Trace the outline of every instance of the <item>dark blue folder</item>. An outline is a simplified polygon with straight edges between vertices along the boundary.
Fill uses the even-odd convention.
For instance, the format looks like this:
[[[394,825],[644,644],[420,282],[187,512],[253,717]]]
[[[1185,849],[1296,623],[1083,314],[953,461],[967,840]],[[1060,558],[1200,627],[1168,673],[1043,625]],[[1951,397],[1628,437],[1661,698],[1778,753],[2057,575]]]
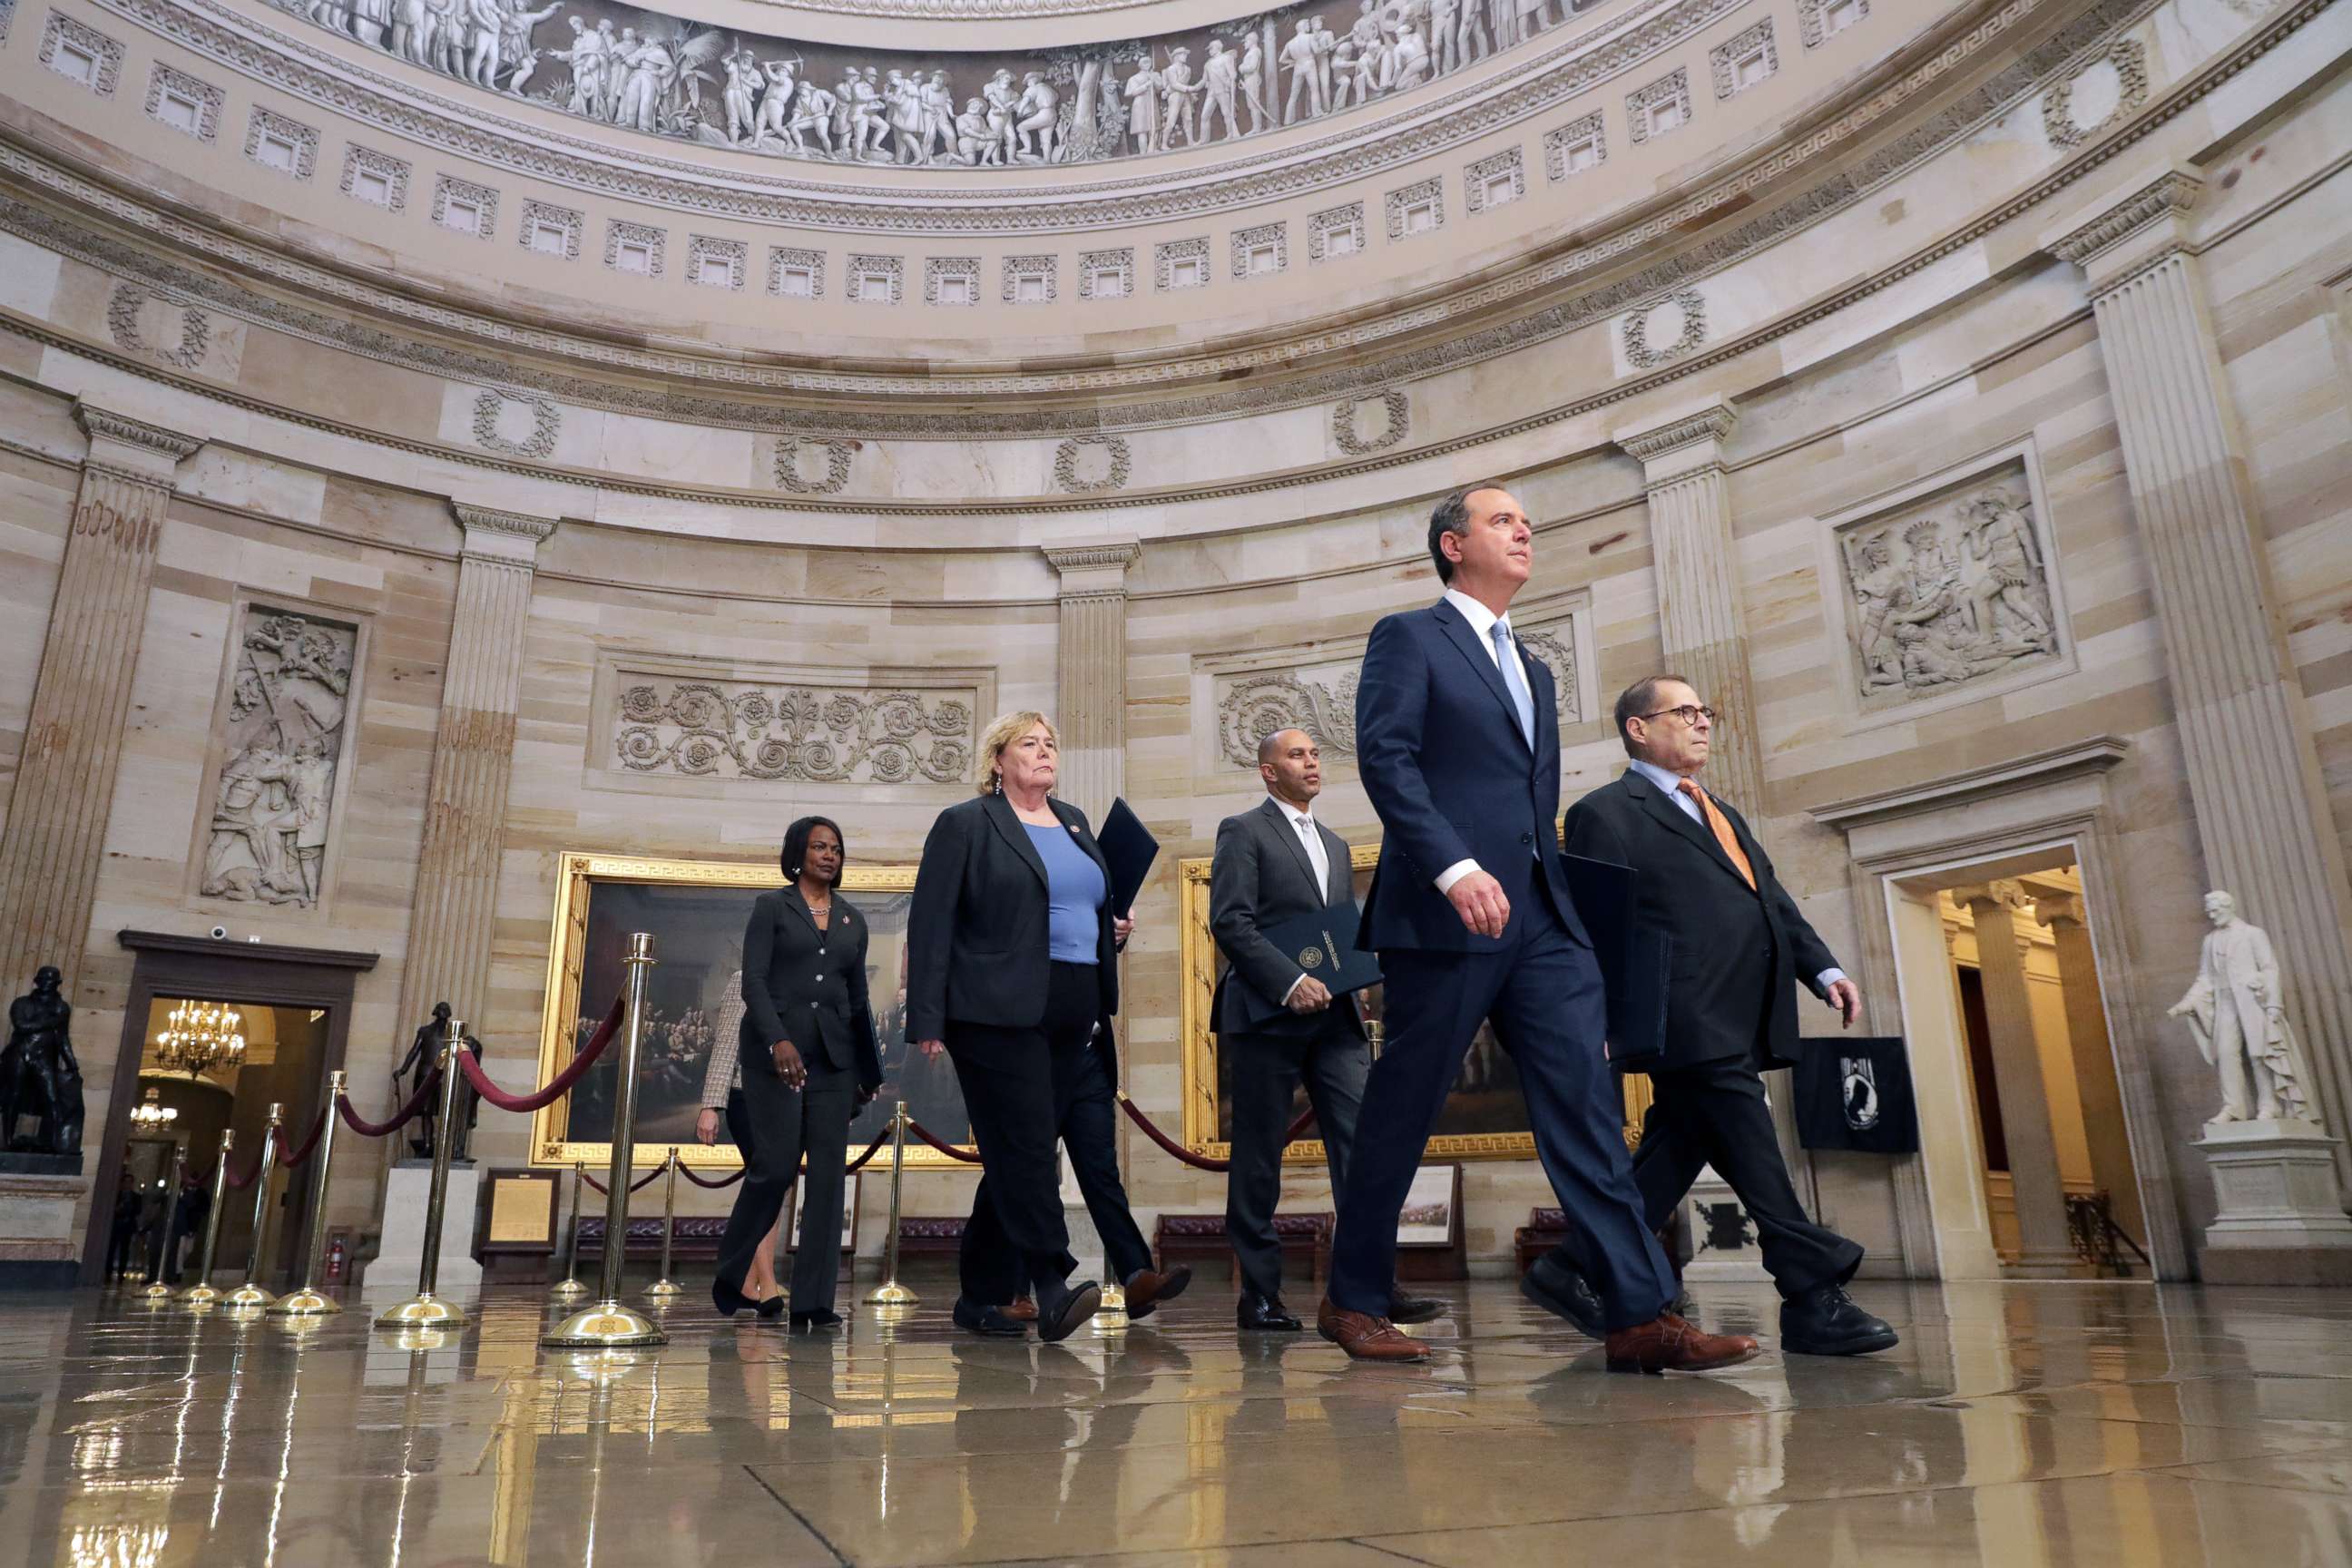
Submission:
[[[1158,854],[1160,843],[1121,797],[1113,800],[1096,839],[1109,871],[1109,905],[1114,917],[1127,918]]]
[[[1351,900],[1260,929],[1262,936],[1338,997],[1381,983],[1382,978],[1375,954],[1356,948],[1360,908]],[[1265,1022],[1286,1012],[1281,997],[1268,997],[1244,987],[1253,1022]]]

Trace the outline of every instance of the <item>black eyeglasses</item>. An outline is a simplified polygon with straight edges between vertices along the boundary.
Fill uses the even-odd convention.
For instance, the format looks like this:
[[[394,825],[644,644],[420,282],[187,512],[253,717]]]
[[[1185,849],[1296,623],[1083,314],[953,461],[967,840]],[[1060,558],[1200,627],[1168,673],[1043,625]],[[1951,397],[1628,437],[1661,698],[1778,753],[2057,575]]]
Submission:
[[[1710,725],[1717,720],[1717,710],[1708,706],[1681,705],[1637,716],[1645,721],[1654,720],[1668,714],[1675,715],[1685,726],[1695,726],[1703,717]]]

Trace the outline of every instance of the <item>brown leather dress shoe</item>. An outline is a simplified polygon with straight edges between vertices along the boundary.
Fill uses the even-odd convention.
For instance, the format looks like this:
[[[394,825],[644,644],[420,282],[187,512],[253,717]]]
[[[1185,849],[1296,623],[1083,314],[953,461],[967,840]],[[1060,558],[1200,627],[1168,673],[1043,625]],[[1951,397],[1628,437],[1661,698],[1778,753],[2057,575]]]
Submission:
[[[1000,1310],[1004,1317],[1016,1322],[1034,1322],[1037,1317],[1037,1308],[1033,1299],[1024,1295]]]
[[[1191,1282],[1193,1273],[1189,1265],[1181,1264],[1172,1269],[1164,1271],[1140,1269],[1123,1281],[1127,1313],[1131,1321],[1148,1317],[1160,1302],[1173,1299],[1181,1294]]]
[[[1700,1372],[1717,1370],[1747,1363],[1760,1353],[1758,1341],[1747,1335],[1709,1335],[1673,1312],[1664,1312],[1649,1323],[1608,1332],[1604,1344],[1608,1371],[1659,1373],[1668,1371]]]
[[[1400,1331],[1389,1319],[1338,1309],[1327,1297],[1318,1307],[1317,1325],[1322,1338],[1340,1346],[1351,1358],[1383,1362],[1417,1363],[1428,1360],[1429,1351],[1423,1343]]]

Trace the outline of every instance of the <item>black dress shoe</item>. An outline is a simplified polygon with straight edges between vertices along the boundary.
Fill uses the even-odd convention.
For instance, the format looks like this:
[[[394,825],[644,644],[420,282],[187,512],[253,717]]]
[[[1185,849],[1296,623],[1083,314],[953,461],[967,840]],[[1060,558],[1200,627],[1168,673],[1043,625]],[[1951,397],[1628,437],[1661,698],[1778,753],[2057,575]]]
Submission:
[[[1449,1304],[1442,1299],[1410,1294],[1400,1286],[1392,1287],[1389,1321],[1398,1324],[1418,1324],[1431,1321],[1444,1314]]]
[[[1899,1342],[1899,1334],[1884,1321],[1863,1310],[1839,1285],[1826,1285],[1783,1301],[1780,1316],[1780,1346],[1785,1352],[1811,1355],[1836,1356],[1865,1354],[1890,1349]]]
[[[792,1312],[790,1320],[791,1328],[797,1331],[809,1331],[839,1327],[844,1321],[840,1314],[828,1309]]]
[[[1037,1324],[1040,1339],[1049,1343],[1066,1339],[1094,1316],[1100,1307],[1101,1294],[1098,1285],[1091,1281],[1083,1281],[1067,1289],[1057,1298],[1048,1300],[1042,1288],[1039,1294]]]
[[[714,1279],[711,1289],[711,1296],[715,1309],[724,1317],[731,1318],[740,1311],[748,1310],[760,1310],[761,1305],[742,1293],[739,1289],[719,1279]]]
[[[1303,1331],[1303,1322],[1286,1309],[1278,1298],[1263,1296],[1255,1291],[1245,1291],[1237,1302],[1236,1320],[1238,1329],[1246,1331],[1297,1332]]]
[[[1009,1318],[996,1306],[974,1302],[968,1299],[960,1297],[953,1305],[952,1319],[958,1327],[988,1337],[1026,1337],[1026,1326]]]
[[[1580,1272],[1548,1255],[1538,1258],[1520,1280],[1521,1294],[1546,1310],[1570,1322],[1589,1338],[1603,1341],[1607,1334],[1605,1308],[1597,1292]]]

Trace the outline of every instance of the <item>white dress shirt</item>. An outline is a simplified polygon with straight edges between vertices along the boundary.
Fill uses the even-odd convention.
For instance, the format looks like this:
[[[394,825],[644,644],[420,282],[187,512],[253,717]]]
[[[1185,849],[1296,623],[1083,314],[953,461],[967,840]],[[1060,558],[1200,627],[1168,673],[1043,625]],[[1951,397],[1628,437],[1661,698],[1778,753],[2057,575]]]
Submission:
[[[1498,659],[1492,630],[1498,619],[1507,625],[1507,616],[1498,616],[1483,603],[1461,591],[1448,588],[1443,597],[1462,615],[1473,635],[1490,660]],[[1434,882],[1441,894],[1450,893],[1451,888],[1467,875],[1481,868],[1475,858],[1465,858],[1446,867],[1435,876]],[[1532,689],[1512,630],[1507,637],[1507,646],[1522,682],[1531,693]]]
[[[1298,838],[1315,874],[1318,895],[1327,905],[1329,901],[1330,869],[1328,852],[1313,817],[1311,803],[1304,806],[1296,805],[1269,792],[1269,796]],[[1303,971],[1283,995],[1282,1001],[1286,1005],[1300,983],[1309,977]]]
[[[1640,759],[1631,759],[1630,767],[1653,784],[1689,819],[1713,833],[1696,797],[1679,789],[1684,776],[1657,764]],[[1825,992],[1831,984],[1848,978],[1842,969],[1833,966],[1822,972],[1817,977],[1817,987]]]

